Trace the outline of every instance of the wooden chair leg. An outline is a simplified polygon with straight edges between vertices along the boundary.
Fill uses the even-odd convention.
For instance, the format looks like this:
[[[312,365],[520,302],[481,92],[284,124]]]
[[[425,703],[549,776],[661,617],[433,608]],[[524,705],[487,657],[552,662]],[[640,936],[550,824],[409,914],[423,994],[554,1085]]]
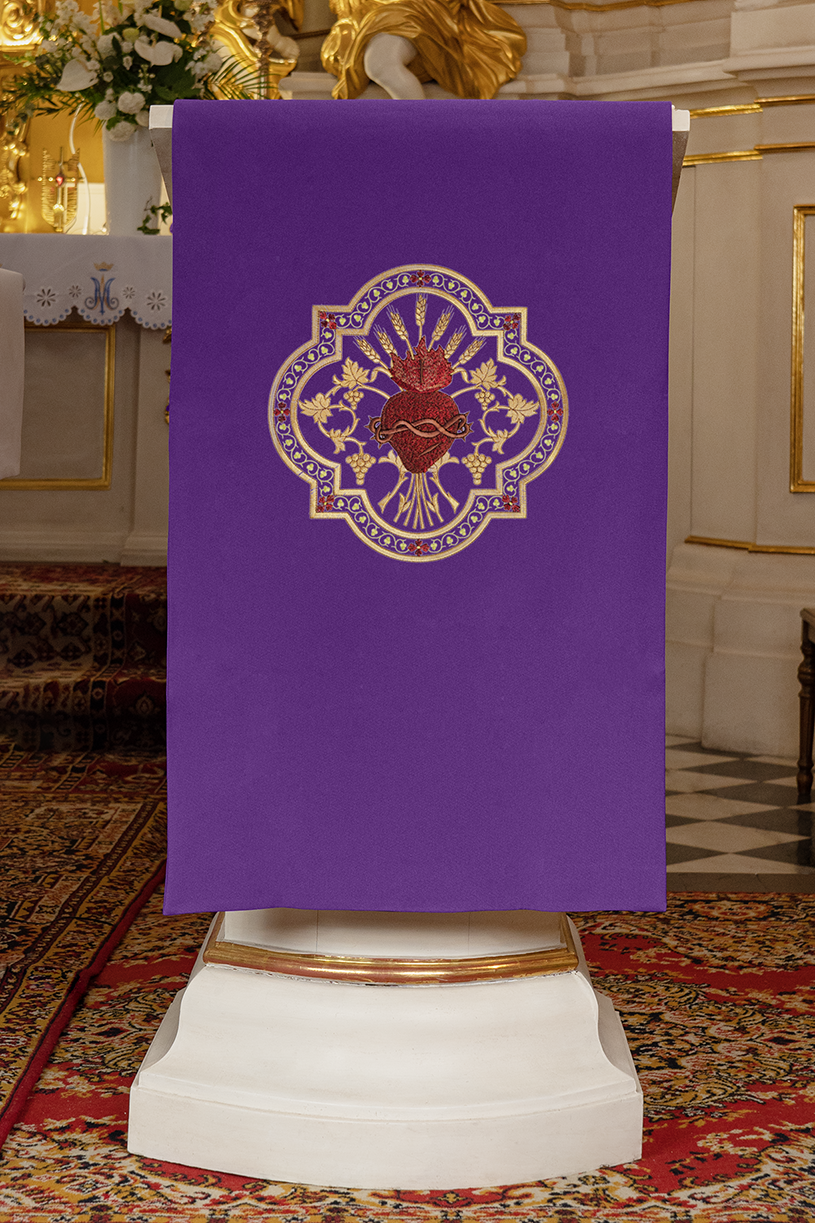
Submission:
[[[815,643],[810,639],[808,622],[803,621],[801,649],[803,657],[798,669],[798,678],[801,686],[799,696],[800,707],[799,754],[797,780],[798,794],[797,803],[810,802],[813,782],[813,730],[815,726]]]

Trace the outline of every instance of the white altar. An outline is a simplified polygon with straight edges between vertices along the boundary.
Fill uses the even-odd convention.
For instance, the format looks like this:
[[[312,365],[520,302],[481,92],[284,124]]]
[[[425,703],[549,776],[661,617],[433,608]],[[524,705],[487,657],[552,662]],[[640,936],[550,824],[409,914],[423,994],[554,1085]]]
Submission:
[[[160,236],[127,237],[0,234],[0,266],[22,273],[25,279],[26,373],[20,476],[0,480],[0,560],[105,561],[129,564],[165,564],[167,523],[167,425],[165,417],[170,349],[163,339],[171,320],[171,237]]]

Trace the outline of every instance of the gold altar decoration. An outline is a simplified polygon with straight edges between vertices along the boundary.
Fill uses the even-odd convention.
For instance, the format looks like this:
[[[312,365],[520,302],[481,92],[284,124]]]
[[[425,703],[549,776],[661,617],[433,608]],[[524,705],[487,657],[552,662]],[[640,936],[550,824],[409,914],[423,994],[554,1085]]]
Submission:
[[[302,24],[304,0],[258,0],[254,3],[247,3],[243,0],[225,0],[216,9],[209,37],[224,46],[252,81],[253,91],[261,98],[280,98],[278,82],[293,70],[297,61],[297,48],[291,39],[279,32],[275,20],[275,13],[284,11],[296,29]],[[223,92],[229,93],[229,82],[223,81]],[[235,82],[239,86],[247,84],[244,78]]]
[[[21,225],[27,185],[22,173],[21,160],[29,153],[26,138],[28,122],[7,114],[0,139],[0,210],[2,214],[0,229],[15,230]],[[16,66],[13,59],[6,58],[8,54],[32,46],[38,42],[39,36],[35,14],[43,10],[44,0],[36,0],[32,3],[21,0],[0,0],[0,83],[16,71]]]
[[[44,11],[44,3],[40,0],[35,3],[26,3],[21,0],[0,0],[0,51],[4,52],[18,50],[34,45],[39,41],[39,34],[35,15]]]
[[[324,68],[339,79],[332,96],[339,98],[357,98],[369,83],[363,61],[369,41],[377,34],[399,35],[413,43],[417,55],[407,66],[420,82],[434,80],[445,89],[462,98],[494,98],[499,88],[519,73],[527,39],[519,24],[492,0],[331,0],[331,8],[338,18],[323,45],[321,58]]]
[[[66,158],[61,147],[59,157],[55,158],[44,149],[42,174],[39,180],[41,184],[41,206],[44,219],[58,233],[62,233],[71,226],[76,217],[77,207],[77,190],[79,179],[79,151]]]
[[[20,221],[28,185],[21,174],[21,160],[29,152],[26,140],[28,122],[6,116],[6,129],[0,139],[0,202],[4,207],[6,218],[1,228],[15,230]]]

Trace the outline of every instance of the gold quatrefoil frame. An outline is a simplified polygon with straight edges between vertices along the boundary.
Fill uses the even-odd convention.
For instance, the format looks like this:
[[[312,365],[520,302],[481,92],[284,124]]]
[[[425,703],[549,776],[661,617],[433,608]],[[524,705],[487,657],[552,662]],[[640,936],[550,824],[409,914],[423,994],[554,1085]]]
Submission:
[[[560,373],[549,357],[528,340],[525,307],[495,308],[480,289],[460,273],[429,265],[410,265],[391,270],[367,283],[347,306],[313,306],[311,339],[287,359],[274,379],[269,402],[269,426],[276,449],[286,464],[309,485],[310,517],[345,520],[362,541],[386,557],[420,563],[454,555],[476,540],[493,518],[526,519],[528,485],[550,465],[563,445],[568,419],[567,395]],[[469,431],[452,441],[445,455],[424,473],[410,473],[392,447],[376,443],[375,428],[386,401],[400,389],[391,376],[393,358],[413,359],[422,340],[426,351],[440,350],[454,372],[446,392],[469,421]]]

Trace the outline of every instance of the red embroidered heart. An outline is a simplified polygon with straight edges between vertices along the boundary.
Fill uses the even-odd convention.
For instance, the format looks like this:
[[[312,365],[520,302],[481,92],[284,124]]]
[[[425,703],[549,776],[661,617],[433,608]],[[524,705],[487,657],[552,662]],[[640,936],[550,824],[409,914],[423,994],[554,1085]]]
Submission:
[[[443,457],[457,437],[466,435],[461,429],[462,418],[454,401],[451,397],[437,390],[428,391],[404,390],[388,399],[382,414],[378,440],[389,441],[408,471],[414,473],[425,472]]]
[[[388,400],[380,417],[369,422],[369,427],[380,445],[391,444],[408,471],[416,474],[425,472],[442,458],[457,438],[467,436],[472,430],[466,416],[460,413],[453,399],[440,390],[452,381],[453,371],[442,346],[428,350],[423,337],[415,350],[402,359],[394,351],[391,363],[391,378],[403,389]]]

